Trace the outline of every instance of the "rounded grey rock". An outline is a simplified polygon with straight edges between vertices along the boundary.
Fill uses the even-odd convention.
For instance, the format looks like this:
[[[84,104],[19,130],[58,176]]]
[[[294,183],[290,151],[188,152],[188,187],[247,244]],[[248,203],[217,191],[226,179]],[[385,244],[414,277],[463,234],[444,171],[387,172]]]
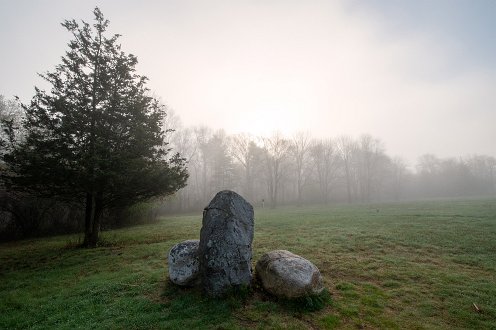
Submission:
[[[285,250],[276,250],[267,253],[260,258],[256,265],[256,274],[261,283],[263,288],[268,292],[276,296],[291,299],[322,293],[323,288],[322,277],[319,270],[313,263],[302,257]]]
[[[191,286],[197,284],[199,277],[199,261],[198,254],[199,240],[186,240],[173,246],[169,252],[168,257],[168,267],[170,280],[175,284],[182,286]]]

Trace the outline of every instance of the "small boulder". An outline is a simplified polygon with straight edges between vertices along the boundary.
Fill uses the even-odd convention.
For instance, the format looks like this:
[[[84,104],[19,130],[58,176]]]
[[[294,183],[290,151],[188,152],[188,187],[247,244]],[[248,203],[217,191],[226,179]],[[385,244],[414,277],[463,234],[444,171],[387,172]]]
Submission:
[[[251,266],[252,252],[252,244],[254,233],[254,213],[253,208],[243,197],[232,191],[227,190],[217,193],[210,203],[205,209],[201,228],[199,250],[201,281],[204,290],[208,295],[216,297],[221,296],[233,289],[243,286],[249,286],[252,278]]]
[[[285,250],[276,250],[267,253],[260,258],[256,265],[256,274],[264,289],[275,296],[292,299],[321,293],[324,288],[322,281],[322,277],[318,268],[312,263],[304,258]]]
[[[199,260],[198,256],[199,240],[187,240],[173,246],[169,252],[168,257],[168,267],[170,280],[175,284],[182,286],[191,286],[197,284],[199,277]]]

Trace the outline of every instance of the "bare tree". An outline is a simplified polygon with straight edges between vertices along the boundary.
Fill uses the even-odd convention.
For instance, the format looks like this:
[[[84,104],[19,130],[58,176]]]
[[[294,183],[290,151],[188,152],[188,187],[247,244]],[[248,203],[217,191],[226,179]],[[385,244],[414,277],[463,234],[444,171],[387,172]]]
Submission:
[[[348,204],[352,202],[352,188],[354,178],[353,167],[353,158],[354,154],[357,149],[356,143],[348,136],[344,136],[337,137],[336,143],[343,165],[345,179],[346,185],[346,191]]]
[[[475,155],[466,159],[467,166],[469,167],[470,171],[474,178],[477,191],[487,194],[496,194],[495,177],[496,164],[496,160],[494,157],[482,155]]]
[[[441,160],[433,154],[424,154],[418,158],[417,164],[416,166],[417,176],[416,180],[420,196],[431,197],[438,195],[439,185],[437,179],[441,171]]]
[[[362,202],[369,202],[371,198],[371,194],[375,184],[379,182],[374,182],[378,177],[379,172],[381,168],[381,161],[384,160],[384,149],[381,142],[377,139],[372,137],[371,135],[366,134],[360,136],[358,143],[358,156],[359,154],[358,163],[358,179],[360,195]]]
[[[330,194],[332,188],[332,184],[336,181],[340,164],[338,152],[334,142],[330,139],[323,140],[317,140],[312,143],[310,150],[310,154],[312,161],[312,163],[317,175],[317,180],[322,200],[325,204],[329,202]]]
[[[208,161],[209,163],[208,156],[209,158],[208,149],[208,141],[212,135],[212,130],[206,126],[202,126],[194,129],[195,134],[196,138],[196,143],[198,147],[199,153],[199,160],[201,168],[199,175],[198,184],[199,189],[201,192],[202,202],[205,203],[208,197],[208,188],[207,184],[208,180]]]
[[[311,173],[311,169],[309,165],[309,158],[310,146],[311,138],[309,132],[296,132],[292,137],[290,141],[290,151],[294,161],[296,178],[297,205],[301,207],[303,196],[303,190]]]
[[[488,173],[489,178],[492,188],[492,194],[496,196],[496,158],[487,156],[489,157],[487,159]]]
[[[193,128],[176,129],[176,130],[171,137],[171,146],[173,150],[178,152],[185,158],[189,175],[186,187],[178,191],[175,197],[178,199],[179,207],[182,210],[190,208],[194,201],[199,199],[199,195],[196,193],[198,190],[198,176],[200,163],[199,162],[198,148]]]
[[[21,127],[21,122],[23,118],[23,113],[20,106],[16,101],[12,100],[8,100],[2,95],[0,95],[0,156],[2,156],[10,144],[17,143],[24,138],[24,133]],[[11,133],[15,130],[16,134]],[[1,158],[0,162],[2,162]]]
[[[207,191],[211,195],[221,190],[229,189],[233,189],[236,181],[235,174],[235,169],[232,158],[228,150],[228,138],[224,130],[217,130],[207,142],[206,146],[206,152],[209,154],[207,158],[209,163],[208,166],[210,169],[210,176],[208,182],[208,187]]]
[[[275,208],[277,204],[278,196],[284,169],[284,161],[287,159],[290,146],[289,141],[282,137],[281,133],[277,132],[268,138],[262,138],[263,147],[265,151],[266,178],[267,190],[269,196],[271,207]]]
[[[255,156],[254,149],[257,147],[254,141],[253,137],[247,134],[237,134],[230,137],[229,142],[229,149],[230,153],[235,160],[240,164],[243,169],[244,174],[243,191],[245,196],[248,200],[252,200],[253,196],[253,192],[254,176],[253,178]]]
[[[189,176],[195,177],[194,181],[199,197],[199,201],[203,204],[207,202],[211,198],[213,193],[225,189],[233,189],[237,180],[233,160],[228,151],[228,139],[226,134],[222,129],[214,132],[208,127],[198,127],[193,130],[195,138],[196,153],[195,174]]]
[[[162,128],[165,133],[166,141],[170,141],[174,140],[174,136],[182,127],[182,125],[181,118],[177,115],[173,109],[167,107],[167,113],[162,120]]]
[[[395,157],[391,162],[391,173],[392,181],[391,179],[393,198],[397,201],[402,198],[404,187],[405,181],[405,177],[407,173],[407,168],[406,164],[403,159],[399,157]]]

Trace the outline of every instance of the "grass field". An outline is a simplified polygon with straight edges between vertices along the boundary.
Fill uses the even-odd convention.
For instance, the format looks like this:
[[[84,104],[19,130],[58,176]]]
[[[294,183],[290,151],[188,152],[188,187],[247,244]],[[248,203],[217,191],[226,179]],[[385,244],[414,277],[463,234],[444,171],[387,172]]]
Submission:
[[[320,270],[332,299],[326,307],[316,312],[302,312],[293,306],[272,299],[256,291],[242,299],[212,300],[203,297],[197,291],[177,288],[167,282],[166,253],[176,242],[191,238],[198,238],[201,225],[201,215],[168,217],[155,224],[102,233],[106,245],[89,251],[75,248],[78,236],[63,236],[4,244],[0,244],[0,328],[38,328],[42,329],[65,328],[175,328],[180,329],[203,328],[295,328],[332,328],[465,329],[469,328],[496,329],[496,200],[467,200],[345,206],[287,207],[275,210],[255,210],[254,264],[263,253],[275,249],[287,249],[314,262]]]

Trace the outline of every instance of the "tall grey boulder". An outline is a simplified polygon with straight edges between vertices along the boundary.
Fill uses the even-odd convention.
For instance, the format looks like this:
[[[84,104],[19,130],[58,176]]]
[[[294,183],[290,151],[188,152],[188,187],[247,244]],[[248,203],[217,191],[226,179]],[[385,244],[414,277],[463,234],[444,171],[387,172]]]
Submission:
[[[253,208],[243,197],[232,191],[226,190],[218,192],[204,211],[199,245],[200,273],[203,288],[208,295],[216,297],[223,295],[233,288],[250,284],[252,277],[251,265],[252,253],[252,244],[254,232],[254,215]]]

